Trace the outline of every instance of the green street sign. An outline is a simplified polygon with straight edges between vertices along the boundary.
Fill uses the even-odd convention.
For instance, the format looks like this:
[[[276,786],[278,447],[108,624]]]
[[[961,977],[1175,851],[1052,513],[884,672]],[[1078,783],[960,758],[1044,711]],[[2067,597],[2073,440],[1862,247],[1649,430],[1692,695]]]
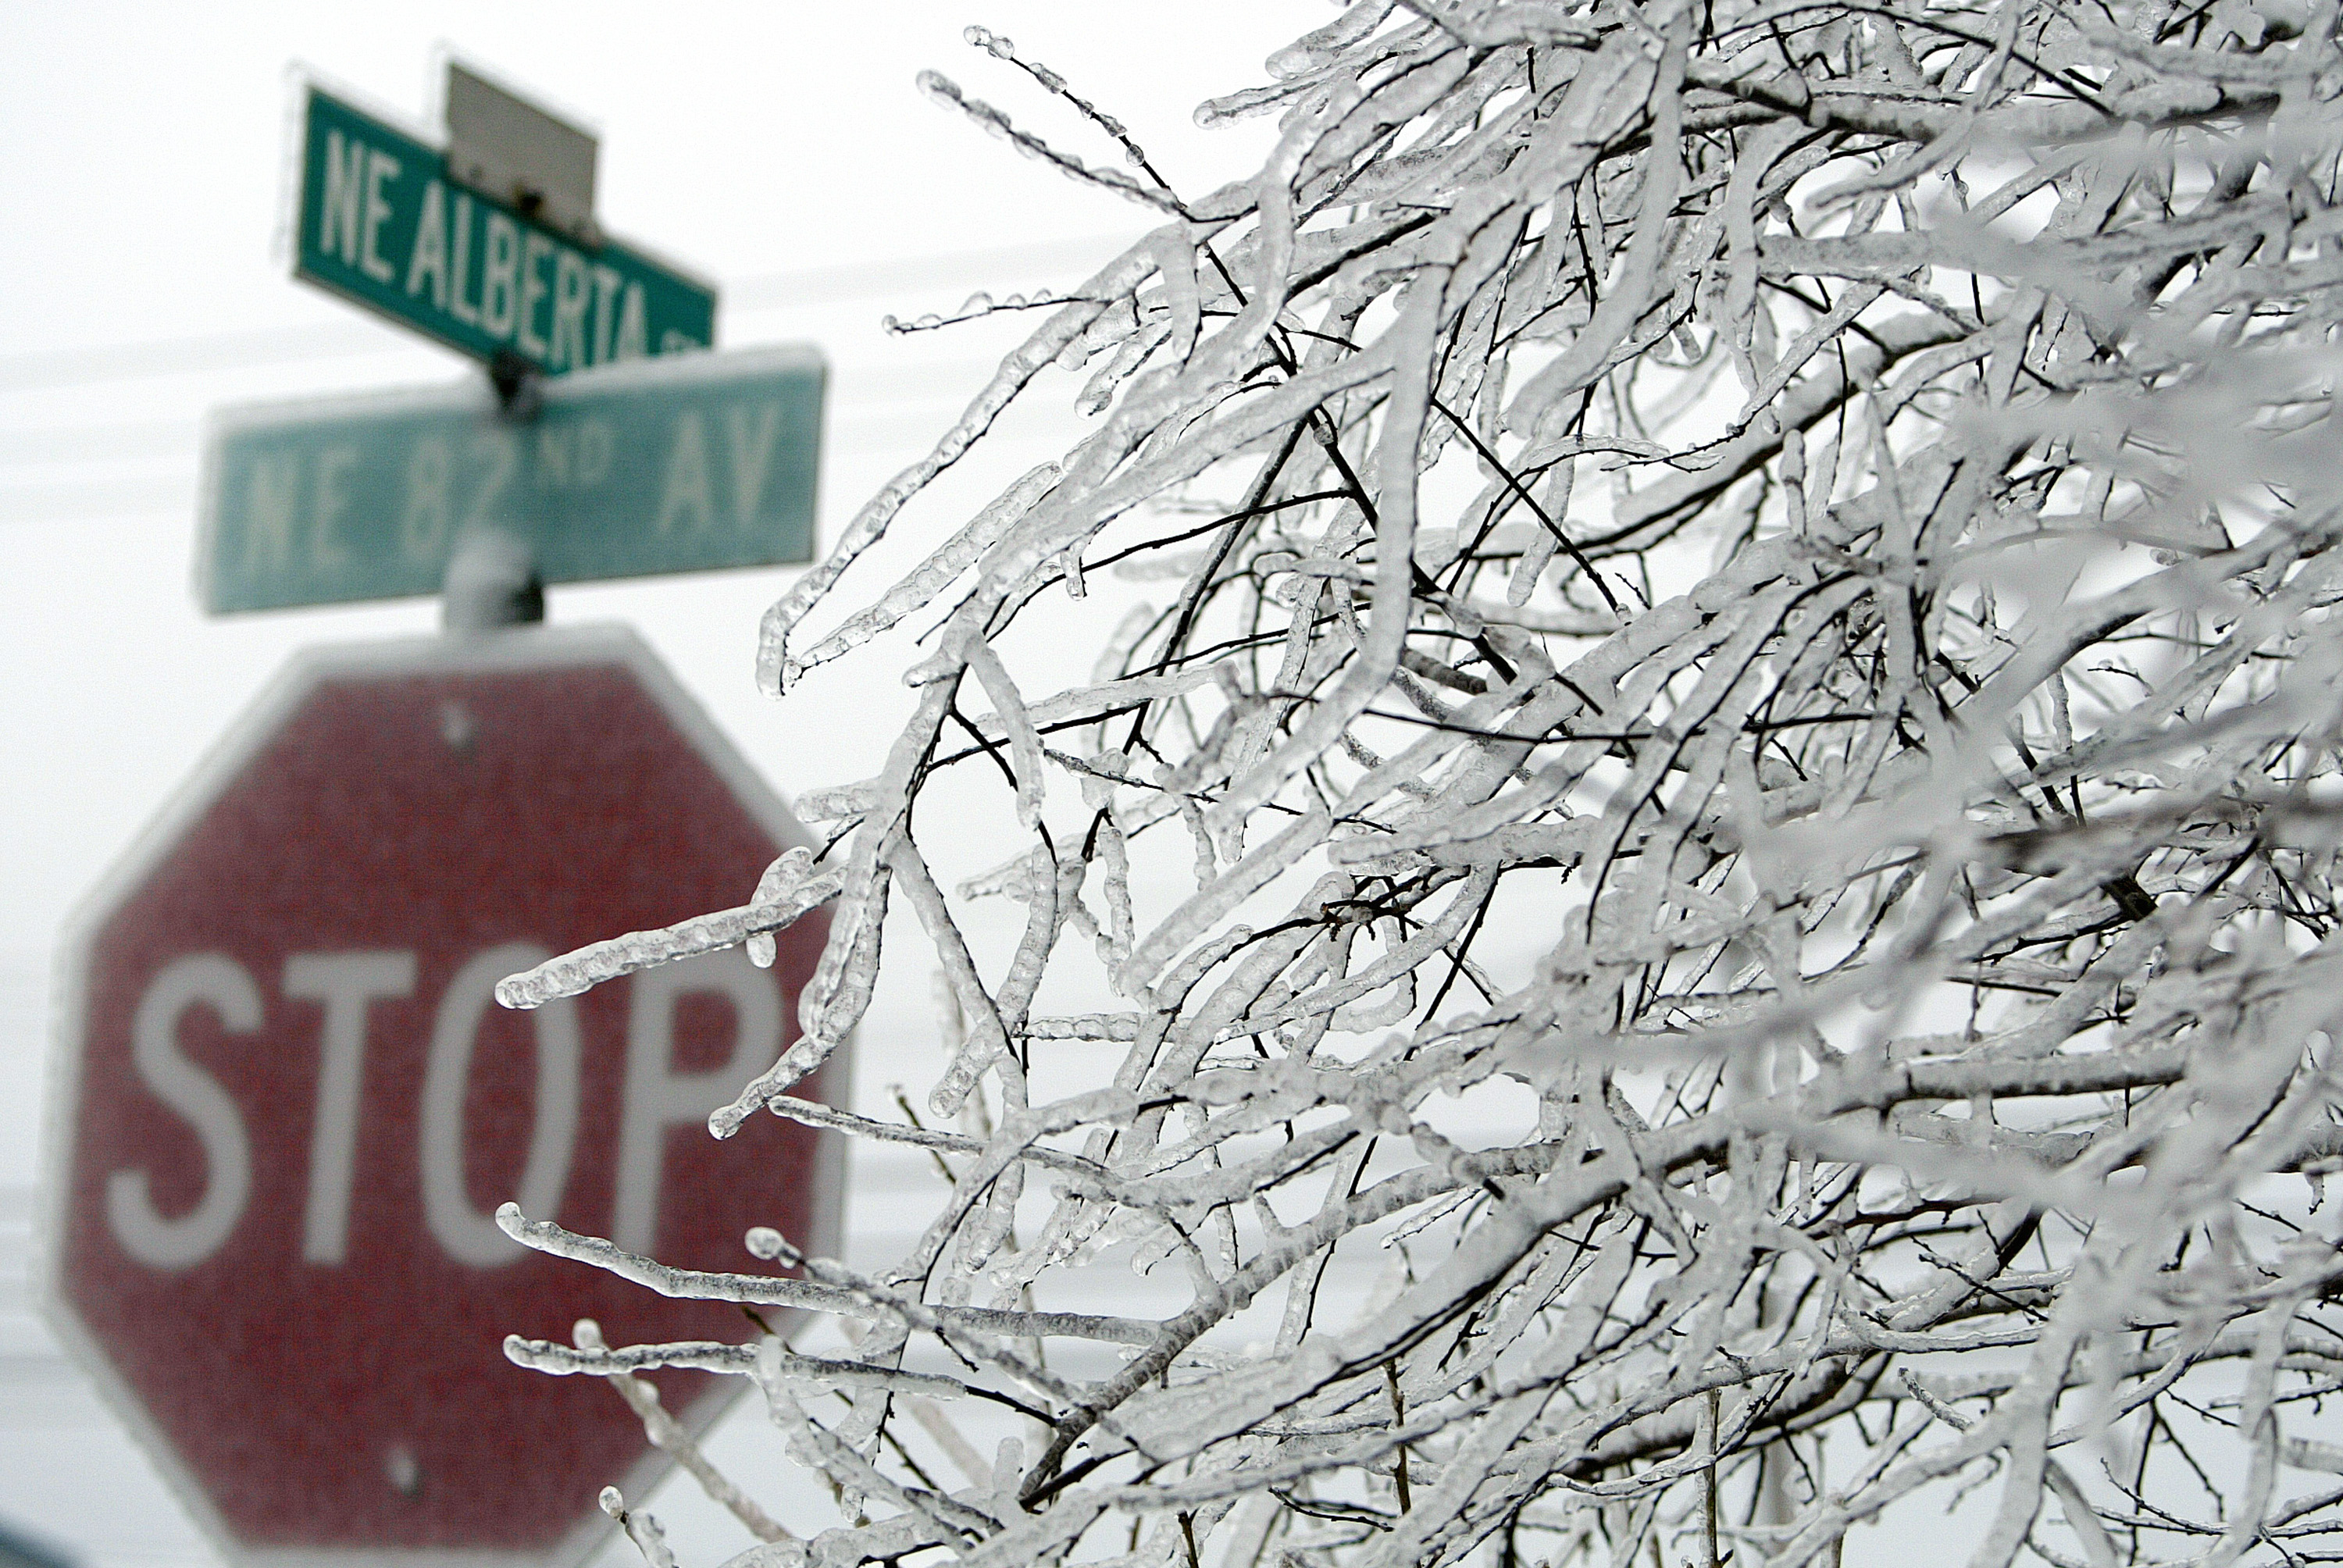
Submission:
[[[306,100],[295,255],[296,276],[485,362],[508,352],[547,376],[714,345],[715,287],[613,239],[589,246],[450,178],[446,154],[311,85]]]
[[[504,417],[485,383],[332,401],[313,399],[218,410],[209,428],[202,487],[203,535],[198,555],[199,598],[211,614],[437,594],[457,540],[471,529],[500,529],[529,543],[539,577],[550,583],[806,561],[811,559],[825,364],[818,350],[805,346],[659,358],[587,371],[544,385],[539,410],[525,423]]]

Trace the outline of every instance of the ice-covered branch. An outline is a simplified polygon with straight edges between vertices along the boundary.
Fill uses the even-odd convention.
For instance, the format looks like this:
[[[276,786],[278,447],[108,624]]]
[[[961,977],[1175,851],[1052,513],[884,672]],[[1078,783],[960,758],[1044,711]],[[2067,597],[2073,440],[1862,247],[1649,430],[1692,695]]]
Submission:
[[[978,28],[979,66],[1071,105],[1095,145],[1039,139],[939,76],[930,91],[1059,171],[1150,205],[1170,219],[1055,307],[928,456],[885,487],[764,621],[759,668],[772,692],[921,617],[916,707],[878,777],[805,797],[842,836],[827,859],[777,867],[751,906],[584,950],[507,984],[517,1005],[760,932],[836,900],[803,1045],[717,1117],[719,1132],[766,1111],[900,1151],[936,1182],[907,1254],[868,1274],[754,1237],[804,1276],[684,1272],[506,1211],[508,1233],[669,1294],[783,1306],[851,1326],[852,1357],[732,1346],[519,1350],[550,1372],[699,1364],[759,1378],[796,1452],[850,1502],[818,1560],[1347,1564],[1835,1563],[1856,1525],[1943,1530],[1979,1568],[2333,1561],[2336,1446],[2321,1412],[2343,1388],[2343,1254],[2323,1183],[2342,1171],[2343,477],[2332,413],[2343,296],[2343,62],[2331,4],[1618,5],[1610,0],[1360,0],[1199,119],[1281,116],[1270,161],[1215,192],[1173,191],[1122,126],[1035,57]],[[940,991],[933,1077],[888,1108],[815,1105],[788,1090],[870,1007],[882,970]],[[1051,367],[1089,373],[1081,443],[957,515],[926,493]],[[852,569],[885,534],[916,535],[918,565],[891,585]]]

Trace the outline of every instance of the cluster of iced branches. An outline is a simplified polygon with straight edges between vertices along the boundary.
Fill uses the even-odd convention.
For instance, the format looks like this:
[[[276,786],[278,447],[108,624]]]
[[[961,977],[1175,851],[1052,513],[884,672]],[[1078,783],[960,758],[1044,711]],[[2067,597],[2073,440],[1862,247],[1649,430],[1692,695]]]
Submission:
[[[2343,1257],[2318,1183],[2339,1165],[2343,483],[2331,407],[2343,312],[2343,70],[2334,0],[1362,1],[1199,119],[1277,114],[1283,135],[1260,175],[1204,196],[1169,189],[1125,130],[996,35],[970,39],[1078,110],[1131,172],[1087,164],[935,75],[930,93],[1061,170],[1155,208],[1162,226],[1045,313],[953,430],[873,499],[764,622],[759,669],[776,695],[903,622],[924,628],[914,712],[878,776],[806,797],[831,847],[777,864],[749,906],[508,980],[516,1003],[832,910],[799,1040],[713,1126],[770,1111],[934,1155],[941,1206],[910,1255],[870,1276],[750,1232],[793,1276],[685,1274],[507,1211],[514,1234],[678,1294],[797,1306],[850,1327],[847,1357],[759,1345],[508,1347],[529,1365],[615,1375],[684,1364],[749,1377],[842,1514],[783,1529],[714,1478],[765,1541],[754,1563],[1300,1564],[1835,1563],[1851,1529],[1962,1509],[1943,1539],[1976,1565],[2343,1561]],[[930,1118],[866,1119],[791,1096],[870,1004],[890,900],[907,906],[949,990]],[[897,583],[812,630],[855,561],[1051,367],[1080,373],[1088,438],[1011,486]],[[1178,1286],[1161,1310],[1076,1312],[1061,1289],[1133,1261]],[[1089,680],[1060,690],[1048,657],[1102,617]],[[1005,864],[947,889],[936,868],[975,840]],[[1022,906],[1012,943],[977,923],[989,898]]]

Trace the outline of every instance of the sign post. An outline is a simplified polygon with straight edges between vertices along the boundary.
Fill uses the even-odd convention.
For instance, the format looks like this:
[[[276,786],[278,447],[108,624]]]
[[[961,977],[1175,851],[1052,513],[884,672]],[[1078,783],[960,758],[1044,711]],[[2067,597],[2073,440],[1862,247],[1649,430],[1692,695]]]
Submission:
[[[825,930],[818,912],[782,933],[770,971],[731,951],[639,975],[524,1015],[494,1005],[495,981],[556,951],[728,905],[800,830],[638,639],[620,628],[533,629],[308,652],[296,660],[94,898],[67,947],[47,1186],[46,1292],[58,1327],[232,1563],[574,1564],[612,1527],[593,1503],[600,1484],[648,1487],[661,1464],[630,1409],[593,1380],[546,1378],[504,1362],[507,1332],[566,1341],[578,1316],[597,1317],[612,1342],[755,1337],[736,1308],[670,1300],[511,1242],[491,1218],[501,1201],[688,1269],[755,1270],[741,1236],[757,1223],[833,1247],[838,1196],[832,1144],[769,1118],[718,1144],[704,1120],[786,1046]],[[722,1393],[704,1373],[659,1373],[667,1407],[694,1429],[714,1419]]]

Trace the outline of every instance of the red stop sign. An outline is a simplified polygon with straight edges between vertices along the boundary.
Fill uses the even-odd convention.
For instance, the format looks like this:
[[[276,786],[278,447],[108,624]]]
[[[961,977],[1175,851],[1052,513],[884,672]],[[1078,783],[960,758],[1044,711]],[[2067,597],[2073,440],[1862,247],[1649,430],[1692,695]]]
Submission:
[[[514,1563],[575,1561],[609,1527],[594,1501],[605,1483],[639,1493],[659,1473],[639,1422],[601,1379],[545,1377],[505,1362],[507,1332],[566,1341],[578,1317],[598,1318],[610,1343],[755,1336],[735,1307],[665,1300],[593,1269],[524,1251],[493,1224],[500,1201],[684,1267],[755,1270],[741,1236],[758,1223],[828,1245],[838,1209],[833,1147],[800,1127],[761,1117],[719,1145],[704,1120],[786,1046],[824,933],[819,915],[784,932],[769,972],[731,951],[632,977],[523,1015],[492,1002],[495,980],[549,954],[744,901],[762,867],[802,835],[779,804],[631,633],[532,629],[299,656],[94,900],[66,960],[48,1197],[50,1295],[58,1326],[227,1554],[493,1554]],[[738,1380],[659,1373],[667,1408],[703,1428]]]

